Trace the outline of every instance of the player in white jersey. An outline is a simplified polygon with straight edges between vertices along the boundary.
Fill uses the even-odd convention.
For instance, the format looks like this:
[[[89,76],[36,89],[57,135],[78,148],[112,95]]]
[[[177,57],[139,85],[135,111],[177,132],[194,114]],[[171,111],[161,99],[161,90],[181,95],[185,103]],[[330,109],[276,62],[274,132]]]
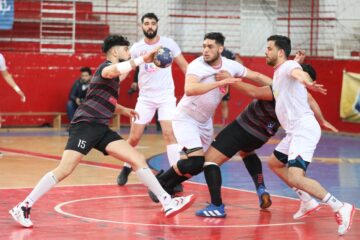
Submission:
[[[25,95],[19,87],[14,80],[12,76],[7,70],[6,63],[5,59],[1,53],[0,54],[0,70],[1,74],[5,80],[15,91],[21,97],[21,101],[24,102],[26,101],[26,99]]]
[[[167,148],[167,154],[169,161],[171,167],[180,157],[180,155],[173,131],[171,122],[176,106],[176,99],[174,93],[174,85],[172,75],[172,70],[171,66],[166,68],[159,68],[152,62],[140,66],[138,81],[139,95],[135,109],[141,117],[135,121],[131,126],[130,135],[128,141],[132,146],[136,146],[139,142],[146,126],[152,119],[157,109],[158,113],[158,119],[160,123],[164,140]],[[183,56],[179,47],[173,39],[157,35],[158,25],[159,18],[153,13],[146,13],[141,19],[143,32],[145,37],[141,40],[133,45],[130,50],[132,58],[136,58],[145,54],[157,46],[162,46],[170,49],[178,66],[185,74],[188,64]],[[125,164],[117,179],[118,185],[125,185],[132,168],[127,164]]]
[[[281,178],[291,186],[300,189],[321,200],[330,206],[334,212],[339,226],[338,233],[341,235],[345,234],[350,228],[355,210],[354,206],[348,203],[342,202],[337,199],[325,189],[316,181],[306,176],[307,167],[311,163],[314,151],[321,135],[321,130],[319,124],[316,120],[313,112],[310,108],[307,99],[307,88],[326,94],[326,90],[320,85],[312,82],[310,76],[303,71],[298,63],[287,59],[291,51],[291,43],[290,39],[284,36],[274,35],[267,38],[266,60],[268,65],[273,66],[275,70],[273,80],[273,92],[276,103],[275,110],[278,119],[287,134],[278,145],[275,150],[269,162],[272,169],[277,167],[281,168],[284,164],[288,164],[288,168],[283,168]]]
[[[186,74],[185,85],[185,94],[178,104],[176,113],[173,122],[173,128],[177,141],[187,156],[187,159],[180,160],[165,172],[157,175],[159,181],[167,192],[172,194],[173,187],[180,183],[201,172],[205,161],[204,154],[213,140],[213,127],[212,118],[217,107],[226,93],[228,85],[242,81],[238,79],[233,79],[217,80],[216,76],[223,71],[227,71],[233,76],[249,79],[262,85],[266,85],[271,83],[271,79],[259,73],[252,71],[236,61],[230,60],[221,56],[224,46],[225,37],[220,33],[216,32],[206,33],[204,39],[202,56],[190,63]],[[151,194],[152,200],[156,201]]]

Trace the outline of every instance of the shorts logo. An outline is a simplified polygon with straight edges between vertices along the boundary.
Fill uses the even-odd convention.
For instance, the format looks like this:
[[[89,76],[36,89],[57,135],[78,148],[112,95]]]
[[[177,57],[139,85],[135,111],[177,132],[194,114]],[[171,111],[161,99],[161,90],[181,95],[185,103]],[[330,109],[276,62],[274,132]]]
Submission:
[[[84,140],[79,139],[78,146],[78,148],[85,149],[86,145],[87,142]]]

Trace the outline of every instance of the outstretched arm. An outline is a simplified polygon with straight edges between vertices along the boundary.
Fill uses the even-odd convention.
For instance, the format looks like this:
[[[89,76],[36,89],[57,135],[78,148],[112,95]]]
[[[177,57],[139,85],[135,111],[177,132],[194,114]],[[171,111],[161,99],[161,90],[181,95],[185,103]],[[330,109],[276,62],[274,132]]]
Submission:
[[[272,84],[272,79],[265,75],[258,72],[253,71],[247,68],[247,70],[245,78],[246,78],[261,85],[262,86],[267,86]]]
[[[107,79],[111,79],[119,76],[124,74],[128,74],[132,69],[134,69],[141,64],[145,62],[148,63],[148,62],[152,62],[155,54],[159,48],[155,48],[144,56],[142,56],[122,62],[113,64],[104,68],[101,74],[103,78]]]
[[[216,88],[223,87],[233,83],[241,81],[241,79],[231,78],[226,79],[209,83],[201,83],[199,82],[199,78],[195,75],[187,75],[185,81],[185,93],[187,96],[200,95],[210,91]]]
[[[324,85],[322,84],[317,84],[316,81],[312,81],[312,80],[308,73],[304,72],[302,69],[298,68],[291,70],[291,76],[303,84],[309,89],[313,91],[322,93],[322,94],[326,95],[327,91],[324,87]]]
[[[16,83],[13,78],[11,74],[6,70],[2,71],[1,72],[3,77],[8,84],[15,90],[17,94],[21,96],[21,101],[24,102],[26,101],[26,99],[25,95]]]

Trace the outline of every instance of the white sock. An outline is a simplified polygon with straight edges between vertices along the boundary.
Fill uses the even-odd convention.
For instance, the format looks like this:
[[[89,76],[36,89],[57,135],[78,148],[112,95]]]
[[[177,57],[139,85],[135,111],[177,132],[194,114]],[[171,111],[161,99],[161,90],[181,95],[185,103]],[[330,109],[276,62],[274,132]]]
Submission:
[[[25,205],[28,204],[28,207],[32,207],[35,202],[47,192],[54,186],[58,183],[58,181],[54,175],[52,171],[44,175],[32,191],[26,198],[22,203],[21,205]]]
[[[167,152],[167,156],[169,161],[170,167],[176,164],[179,159],[180,161],[180,156],[179,145],[177,144],[170,144],[166,146]]]
[[[328,192],[322,201],[330,206],[333,210],[333,212],[336,212],[344,205],[343,202],[340,201],[331,194],[329,193]]]
[[[307,202],[313,199],[308,193],[294,187],[292,188],[301,200],[301,201],[306,202]]]
[[[165,205],[169,203],[171,199],[171,197],[162,187],[152,172],[149,168],[140,168],[140,169],[136,171],[136,173],[141,182],[151,190],[157,197],[162,204],[163,205]]]
[[[125,162],[123,166],[126,167],[131,168],[131,165],[130,164]]]

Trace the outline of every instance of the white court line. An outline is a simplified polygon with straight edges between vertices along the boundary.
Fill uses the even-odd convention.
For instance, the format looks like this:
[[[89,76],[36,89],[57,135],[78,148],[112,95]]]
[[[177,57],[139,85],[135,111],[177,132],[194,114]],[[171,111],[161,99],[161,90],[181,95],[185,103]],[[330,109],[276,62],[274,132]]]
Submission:
[[[303,222],[289,222],[285,223],[265,224],[232,225],[218,226],[191,225],[183,225],[157,224],[153,224],[134,222],[117,221],[101,219],[95,218],[85,217],[63,211],[61,208],[66,205],[74,203],[94,200],[103,199],[119,198],[142,197],[148,197],[148,195],[128,195],[126,196],[109,196],[105,197],[87,198],[69,201],[58,204],[54,208],[55,211],[63,215],[80,219],[85,220],[100,222],[111,223],[131,225],[142,226],[165,227],[170,227],[193,228],[237,228],[260,227],[278,226],[295,225],[299,225],[306,224]]]
[[[16,155],[16,154],[20,155],[33,157],[36,158],[40,158],[45,160],[60,161],[48,157],[42,156],[35,156],[31,154],[19,153],[17,153],[9,151],[1,151],[4,152],[10,153]],[[80,163],[80,165],[83,165],[95,167],[108,169],[116,171],[119,171],[119,169],[115,169],[111,167],[94,165],[87,163]],[[235,188],[222,186],[222,188],[243,192],[255,193],[255,191],[253,191],[242,189],[237,189]],[[299,201],[299,199],[297,198],[290,197],[273,194],[270,195],[273,196],[286,199],[297,201]],[[70,186],[68,187],[75,186],[93,186],[92,184],[87,184],[89,185],[72,185],[56,186],[59,187],[65,187]],[[198,185],[202,185],[207,186],[207,184],[190,181],[187,181],[187,183],[195,184]],[[17,188],[1,188],[0,186],[0,189],[19,189]],[[126,185],[133,184],[139,184],[137,183],[129,183]],[[99,186],[103,185],[109,185],[107,184],[99,184]],[[360,208],[355,208],[356,210],[360,210]],[[97,184],[94,184],[94,186],[98,186]],[[30,187],[26,187],[25,189],[28,188]]]

